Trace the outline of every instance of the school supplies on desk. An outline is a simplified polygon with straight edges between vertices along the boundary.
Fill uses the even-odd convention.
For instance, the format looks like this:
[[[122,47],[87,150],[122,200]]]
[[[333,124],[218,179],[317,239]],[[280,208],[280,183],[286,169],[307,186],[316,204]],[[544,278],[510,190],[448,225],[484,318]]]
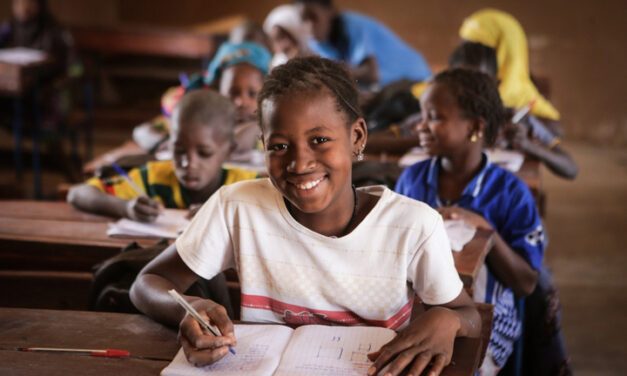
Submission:
[[[228,354],[217,363],[204,367],[195,367],[189,363],[181,349],[170,364],[161,372],[161,376],[242,375],[253,375],[257,376],[272,375],[336,375],[340,376],[365,375],[372,362],[368,360],[367,354],[378,350],[397,335],[393,330],[377,327],[354,326],[350,327],[307,325],[294,329],[280,325],[235,325],[236,347],[237,355]]]
[[[173,209],[165,209],[157,218],[154,222],[150,223],[139,222],[123,218],[114,223],[110,223],[107,235],[115,237],[145,237],[168,238],[175,238],[179,236],[185,228],[189,225],[190,221],[186,218],[187,214],[187,210]]]
[[[35,347],[24,347],[18,349],[19,351],[34,352],[49,352],[68,353],[72,353],[100,357],[115,358],[126,357],[130,357],[130,352],[125,350],[109,349],[86,349],[64,348],[57,348]]]
[[[457,252],[461,251],[466,244],[472,240],[476,232],[476,228],[468,224],[462,220],[445,220],[444,224],[449,240],[452,250]]]

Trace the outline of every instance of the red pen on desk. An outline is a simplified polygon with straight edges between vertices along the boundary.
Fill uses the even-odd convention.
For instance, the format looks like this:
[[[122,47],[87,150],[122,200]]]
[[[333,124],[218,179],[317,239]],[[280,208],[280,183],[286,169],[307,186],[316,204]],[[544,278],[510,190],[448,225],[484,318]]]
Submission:
[[[19,348],[20,351],[35,352],[56,352],[71,353],[75,353],[99,357],[107,357],[112,358],[127,357],[131,356],[129,351],[113,349],[106,349],[102,350],[98,349],[85,349],[63,348],[30,347],[26,347],[24,348]]]

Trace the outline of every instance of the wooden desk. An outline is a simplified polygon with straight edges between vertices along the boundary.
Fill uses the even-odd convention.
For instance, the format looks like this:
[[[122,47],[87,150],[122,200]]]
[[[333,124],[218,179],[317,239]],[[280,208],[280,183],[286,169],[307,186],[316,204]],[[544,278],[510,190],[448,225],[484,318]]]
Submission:
[[[59,220],[64,221],[87,222],[111,222],[112,218],[104,216],[83,212],[76,209],[71,205],[65,202],[50,202],[26,200],[0,200],[0,217],[13,218],[36,219]]]
[[[457,252],[453,251],[453,255],[455,266],[466,289],[472,294],[472,288],[481,267],[485,263],[485,258],[493,245],[494,239],[494,230],[477,229],[477,232],[471,241],[465,245],[461,252]]]
[[[203,33],[180,29],[149,27],[123,26],[73,26],[71,31],[78,48],[82,50],[98,52],[104,54],[123,54],[157,56],[197,59],[203,59],[212,55],[216,49],[217,44],[212,34]]]
[[[94,265],[114,255],[119,253],[120,249],[134,240],[143,246],[150,246],[156,244],[157,239],[127,239],[111,238],[106,235],[108,222],[85,222],[79,221],[0,217],[0,263],[3,269],[20,270],[90,271]]]
[[[115,374],[119,376],[130,375],[155,375],[168,364],[179,349],[175,331],[156,323],[142,315],[72,311],[36,310],[0,308],[0,374],[23,375],[39,375],[43,369],[50,376],[73,374],[79,369],[83,375]],[[446,368],[443,375],[453,376],[472,375],[477,367],[481,350],[481,339],[460,338],[456,341],[453,356],[454,364]],[[132,357],[125,359],[111,359],[69,354],[18,352],[15,347],[40,347],[95,348],[103,349],[112,348],[130,351]]]
[[[37,310],[0,308],[0,374],[21,375],[61,375],[76,374],[79,369],[81,375],[156,375],[165,367],[178,351],[176,332],[157,323],[142,315],[69,311]],[[133,357],[125,359],[101,358],[69,354],[43,353],[32,353],[6,350],[27,346],[85,348],[112,348],[130,351]],[[142,359],[138,357],[147,357],[152,359]]]

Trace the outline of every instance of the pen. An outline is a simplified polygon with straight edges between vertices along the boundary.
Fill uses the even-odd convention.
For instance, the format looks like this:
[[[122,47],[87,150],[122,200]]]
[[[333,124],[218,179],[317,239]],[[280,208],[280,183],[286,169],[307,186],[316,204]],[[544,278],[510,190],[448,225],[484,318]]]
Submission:
[[[114,162],[111,162],[111,166],[113,167],[117,174],[118,174],[124,178],[131,186],[139,196],[146,196],[146,194],[129,176],[126,171],[119,166],[119,165]]]
[[[511,121],[513,124],[517,124],[533,107],[535,103],[536,99],[533,99],[525,106],[514,114]]]
[[[125,350],[109,349],[100,350],[98,349],[85,349],[63,348],[57,348],[35,347],[24,347],[17,349],[21,351],[32,352],[57,352],[72,353],[76,353],[99,357],[130,357],[130,352]]]
[[[220,336],[220,334],[208,324],[190,304],[175,290],[171,288],[168,292],[188,313],[200,324],[215,336]],[[228,344],[229,351],[234,355],[236,354],[234,349]]]

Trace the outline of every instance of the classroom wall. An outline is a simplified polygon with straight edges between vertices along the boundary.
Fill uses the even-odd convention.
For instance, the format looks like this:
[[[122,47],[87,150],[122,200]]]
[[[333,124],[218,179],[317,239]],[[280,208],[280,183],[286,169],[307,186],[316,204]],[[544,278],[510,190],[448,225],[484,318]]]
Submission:
[[[457,30],[464,17],[481,7],[494,6],[514,14],[524,27],[529,37],[530,63],[533,71],[550,78],[553,102],[562,114],[563,125],[570,139],[583,139],[606,145],[627,145],[627,108],[625,101],[627,51],[622,47],[627,45],[627,27],[624,21],[626,2],[619,0],[606,0],[599,2],[583,0],[529,0],[525,1],[509,0],[493,1],[471,0],[391,0],[384,2],[377,0],[336,0],[337,7],[356,10],[374,16],[388,25],[412,45],[419,49],[431,64],[442,65],[458,41]],[[188,0],[174,2],[170,0],[110,0],[106,1],[86,0],[49,0],[51,8],[61,20],[73,24],[110,24],[121,23],[181,26],[239,13],[259,21],[275,6],[287,1],[273,0]],[[0,6],[0,16],[7,16],[10,1],[4,0]]]

